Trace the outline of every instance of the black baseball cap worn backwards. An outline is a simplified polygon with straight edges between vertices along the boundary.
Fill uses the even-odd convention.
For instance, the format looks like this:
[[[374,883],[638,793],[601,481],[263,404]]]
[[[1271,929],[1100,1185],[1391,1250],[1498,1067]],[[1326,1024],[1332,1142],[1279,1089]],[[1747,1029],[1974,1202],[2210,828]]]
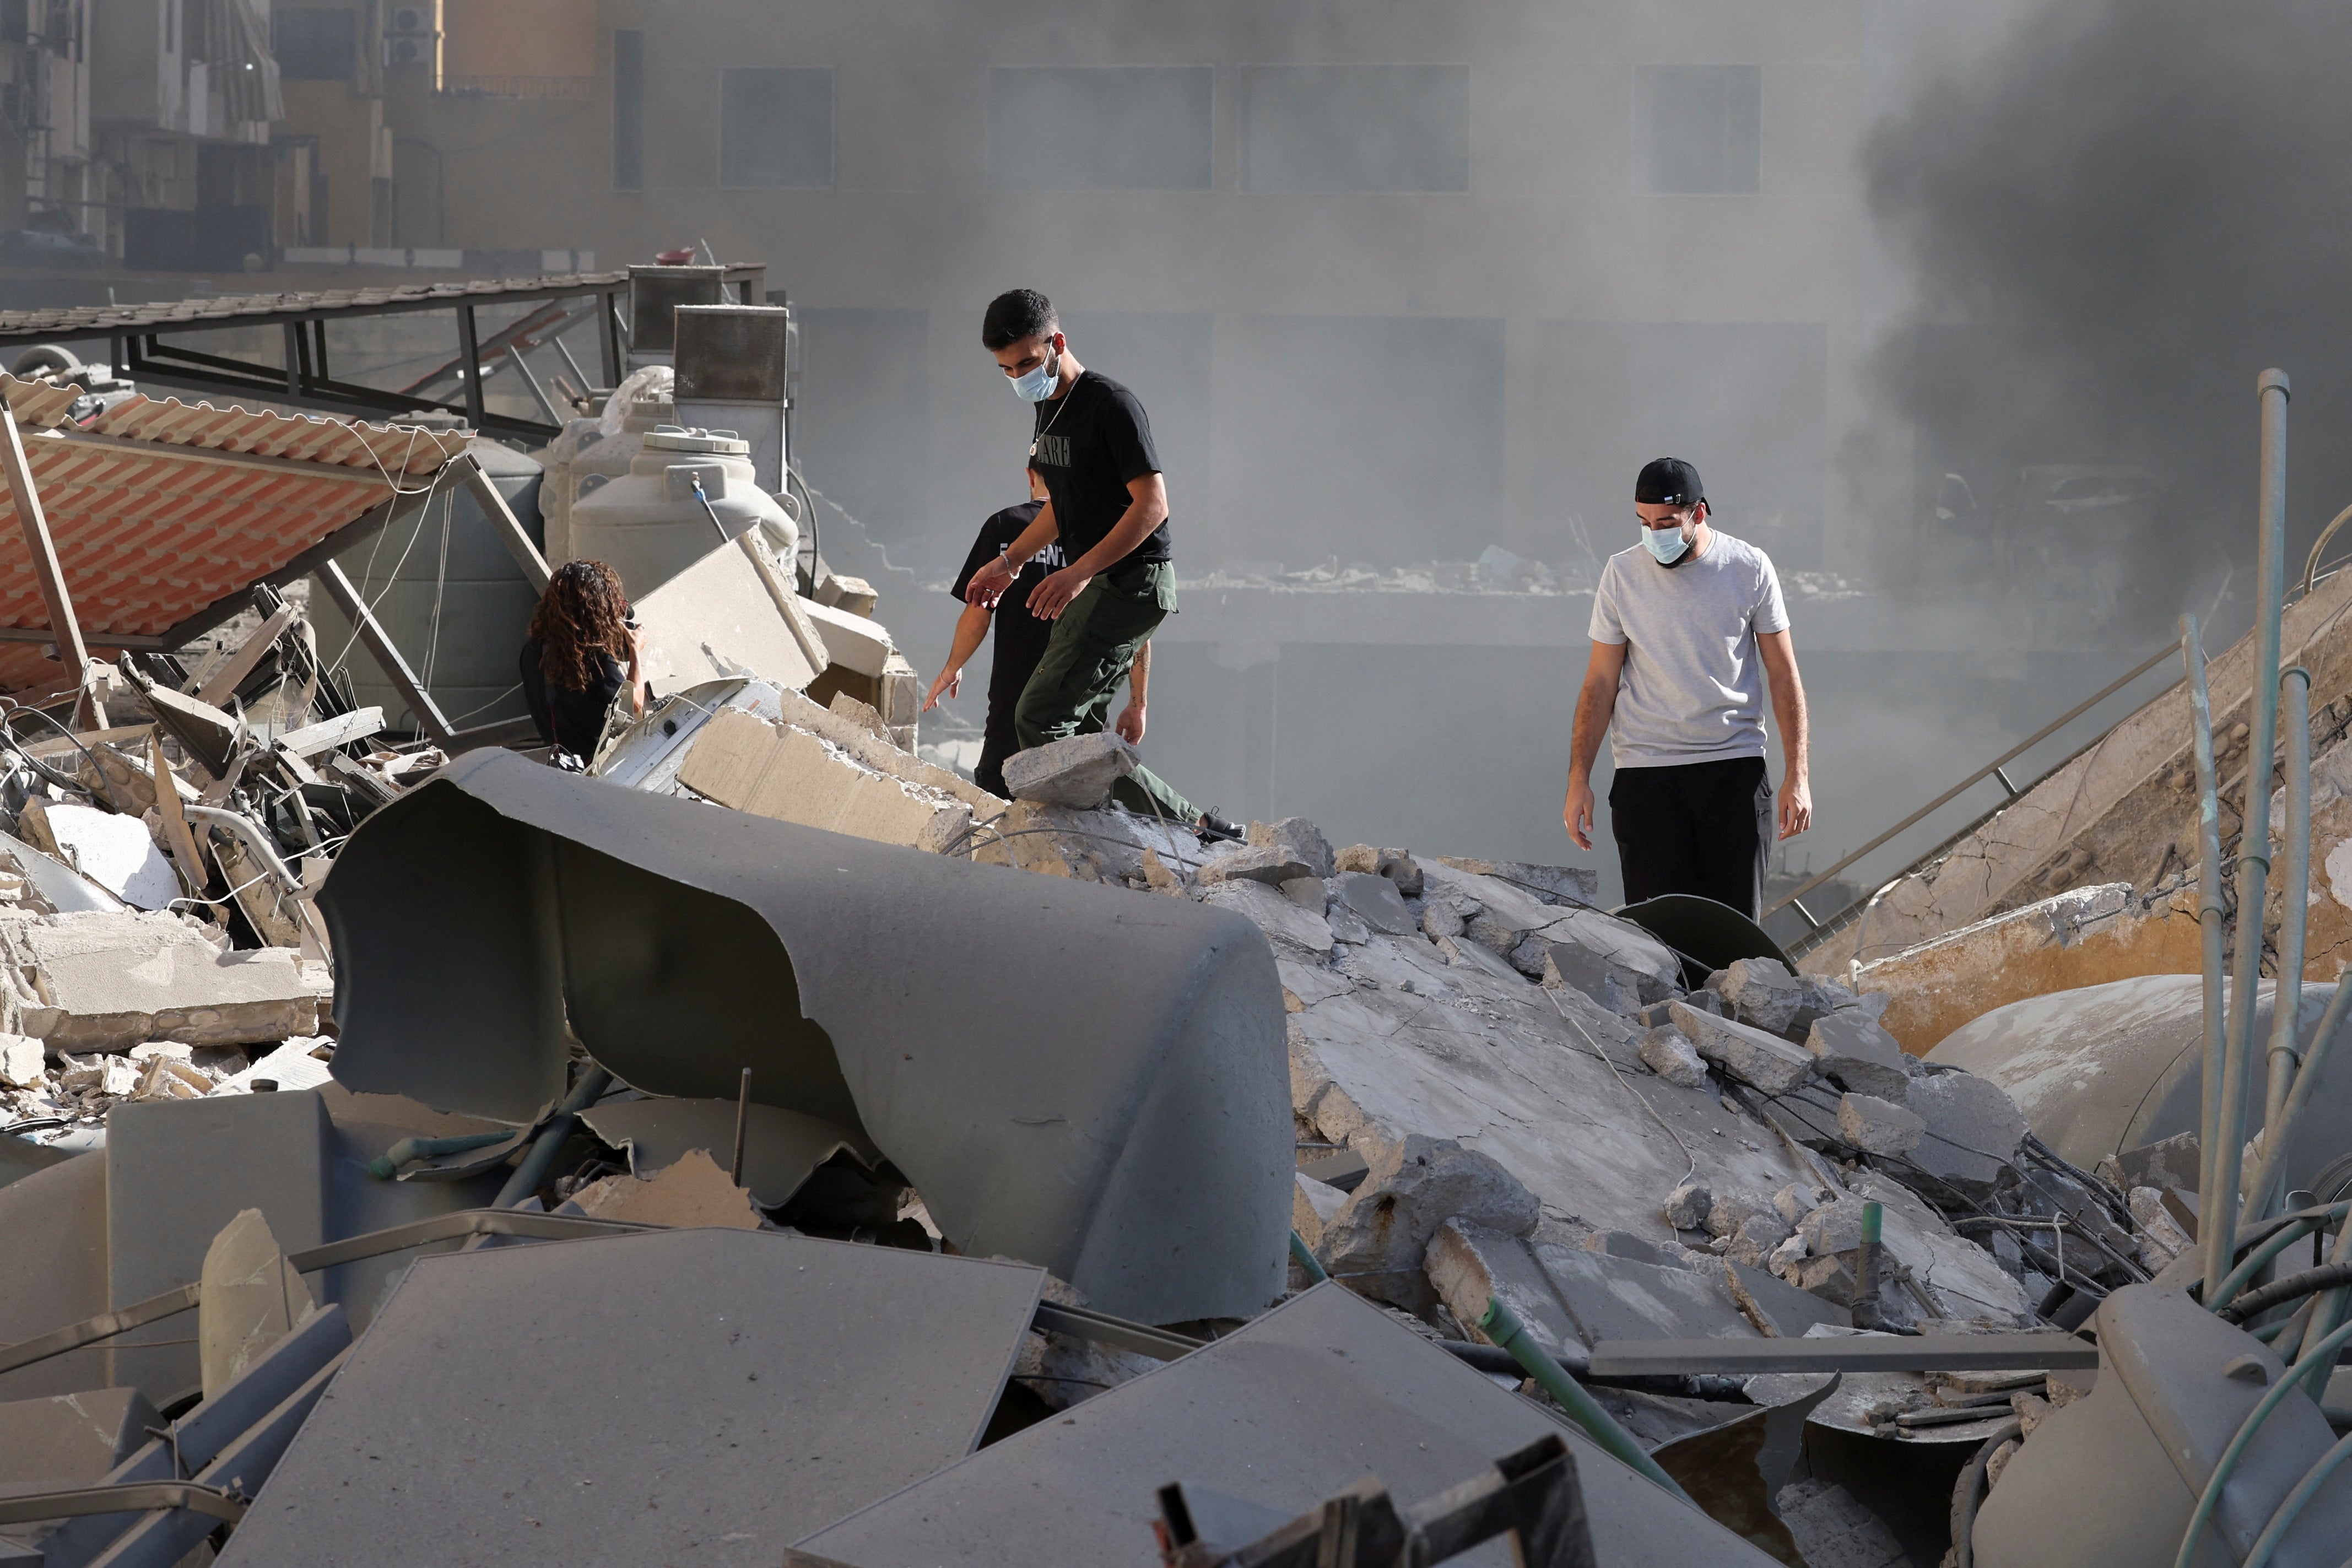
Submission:
[[[1693,465],[1675,458],[1660,458],[1648,462],[1638,474],[1633,499],[1638,504],[1663,504],[1679,508],[1691,506],[1706,499],[1701,478]]]

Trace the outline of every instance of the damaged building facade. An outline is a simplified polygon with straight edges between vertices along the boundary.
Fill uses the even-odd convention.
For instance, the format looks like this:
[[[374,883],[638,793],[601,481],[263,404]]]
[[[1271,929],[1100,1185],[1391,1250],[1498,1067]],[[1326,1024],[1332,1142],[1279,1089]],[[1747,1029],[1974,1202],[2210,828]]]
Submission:
[[[598,300],[580,399],[527,458],[483,436],[485,343],[462,302],[458,376],[413,418],[246,411],[50,367],[0,381],[0,1563],[716,1562],[802,1564],[1530,1562],[1836,1565],[2337,1563],[2352,1536],[2347,1166],[2333,885],[2352,664],[2325,574],[2253,635],[1795,953],[1703,900],[1607,909],[1591,870],[1332,838],[1296,816],[1219,845],[1110,804],[1138,751],[1099,732],[1016,755],[1003,799],[923,755],[915,680],[875,583],[834,571],[786,458],[781,310],[729,268],[670,266],[492,285],[545,310]],[[646,633],[650,700],[564,767],[498,701],[550,567],[590,553],[621,563]],[[2252,922],[2200,878],[2268,811],[2270,774],[2248,769],[2280,659],[2309,674],[2286,719],[2279,872]],[[290,393],[346,399],[307,322],[403,300],[223,302],[283,331]],[[2210,1135],[2223,939],[2264,970],[2229,1039],[2243,1138]],[[126,308],[16,328],[131,338],[157,323]]]

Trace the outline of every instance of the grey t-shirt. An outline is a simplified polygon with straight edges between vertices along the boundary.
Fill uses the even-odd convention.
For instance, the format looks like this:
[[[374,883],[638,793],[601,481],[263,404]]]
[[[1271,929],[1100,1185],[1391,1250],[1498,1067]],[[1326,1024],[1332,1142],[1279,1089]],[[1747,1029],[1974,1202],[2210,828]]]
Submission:
[[[1596,643],[1629,644],[1611,729],[1612,757],[1618,768],[1674,765],[1765,754],[1764,677],[1755,637],[1788,629],[1789,622],[1776,573],[1764,552],[1718,531],[1714,531],[1705,554],[1672,568],[1662,566],[1639,544],[1608,560],[1596,593],[1589,636]]]

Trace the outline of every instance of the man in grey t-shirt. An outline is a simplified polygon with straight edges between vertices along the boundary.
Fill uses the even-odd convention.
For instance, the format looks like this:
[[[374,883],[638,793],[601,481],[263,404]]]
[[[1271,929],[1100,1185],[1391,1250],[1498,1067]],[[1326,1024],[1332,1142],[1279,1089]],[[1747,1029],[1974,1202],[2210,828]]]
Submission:
[[[1627,902],[1670,893],[1695,893],[1758,916],[1775,816],[1765,762],[1765,684],[1780,728],[1785,767],[1777,816],[1778,837],[1793,837],[1811,826],[1807,712],[1778,576],[1764,552],[1713,528],[1697,470],[1681,459],[1659,458],[1643,468],[1634,493],[1643,542],[1609,559],[1598,588],[1589,633],[1593,645],[1576,713],[1563,821],[1580,848],[1590,849],[1594,801],[1590,777],[1604,731],[1611,739],[1616,771],[1610,799]]]

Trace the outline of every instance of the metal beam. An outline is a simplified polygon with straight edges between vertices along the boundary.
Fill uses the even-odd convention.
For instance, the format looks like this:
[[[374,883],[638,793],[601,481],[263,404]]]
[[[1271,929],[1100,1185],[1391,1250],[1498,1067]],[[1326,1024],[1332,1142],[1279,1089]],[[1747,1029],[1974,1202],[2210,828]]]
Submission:
[[[2095,1344],[2067,1333],[1998,1333],[1982,1335],[1873,1336],[1743,1340],[1687,1339],[1600,1342],[1590,1352],[1590,1371],[1595,1375],[1745,1374],[1805,1372],[1952,1372],[2019,1369],[2082,1370],[2099,1366],[2099,1350]]]
[[[465,363],[463,373],[466,407],[469,423],[477,429],[482,428],[485,409],[477,320],[473,307],[467,304],[457,307],[458,337]]]
[[[301,323],[288,321],[282,327],[282,356],[285,390],[289,397],[299,398],[302,393],[304,381],[301,363],[303,356]]]
[[[467,453],[452,468],[499,535],[500,541],[536,593],[543,593],[551,578],[551,569],[474,454]]]
[[[505,351],[535,399],[550,419],[561,425],[563,419],[535,374],[530,369],[520,347],[509,342]]]
[[[268,367],[152,343],[147,350],[132,349],[122,374],[142,383],[212,393],[250,395],[275,402],[296,401],[305,406],[331,411],[396,416],[421,409],[432,409],[467,417],[465,406],[314,376],[304,385],[299,398],[289,396],[277,373]],[[499,414],[486,414],[478,427],[485,432],[544,441],[561,434],[560,426]]]
[[[110,318],[81,323],[59,323],[50,320],[31,325],[16,326],[0,312],[0,344],[85,342],[167,331],[179,336],[213,331],[240,331],[293,321],[351,320],[454,310],[461,297],[452,293],[415,298],[362,301],[352,300],[192,319],[142,317],[137,306],[123,306]],[[461,296],[474,304],[503,304],[598,295],[610,299],[616,289],[625,290],[625,274],[586,274],[573,281],[526,286]]]
[[[92,631],[84,635],[87,645],[93,647],[147,652],[166,652],[184,645],[169,641],[163,637],[142,634],[123,634]],[[55,644],[56,634],[47,627],[0,627],[0,644]]]
[[[330,558],[316,568],[316,576],[352,623],[359,637],[406,701],[429,738],[446,752],[450,750],[456,732],[337,562]]]
[[[105,728],[104,711],[88,685],[89,657],[69,596],[13,411],[0,399],[0,458],[32,567],[48,613],[49,624],[61,662],[71,671],[79,691],[74,720],[76,729]]]
[[[617,291],[607,291],[602,297],[603,307],[601,327],[607,384],[617,387],[624,375],[625,329],[619,311]]]

